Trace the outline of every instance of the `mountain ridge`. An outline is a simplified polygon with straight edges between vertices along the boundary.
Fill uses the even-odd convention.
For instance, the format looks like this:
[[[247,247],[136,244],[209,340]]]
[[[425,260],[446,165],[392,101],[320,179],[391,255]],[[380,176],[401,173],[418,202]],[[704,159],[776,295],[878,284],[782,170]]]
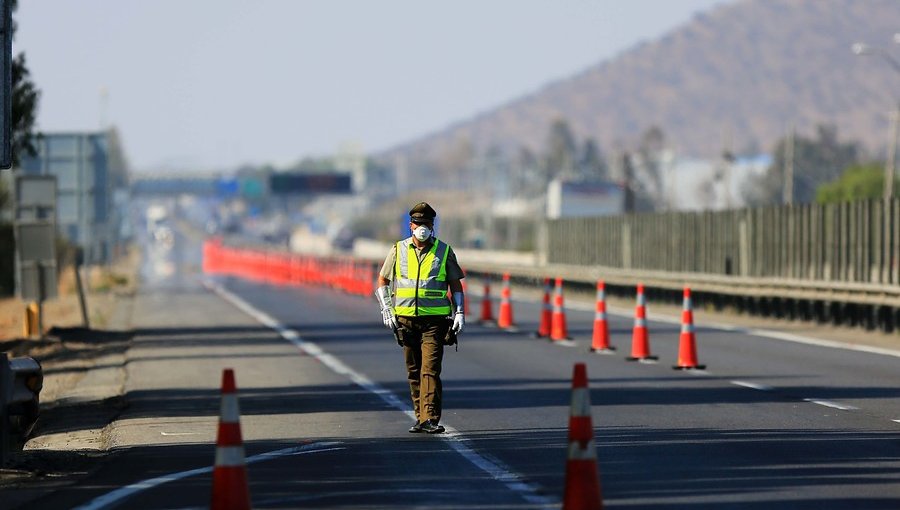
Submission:
[[[892,42],[893,33],[900,31],[900,2],[889,0],[739,0],[716,6],[654,40],[643,41],[609,59],[603,60],[569,77],[555,80],[531,92],[383,152],[385,156],[403,155],[413,160],[438,158],[461,143],[470,143],[478,152],[496,146],[512,151],[522,145],[534,151],[542,150],[550,124],[559,117],[568,121],[577,138],[595,138],[606,153],[633,149],[640,134],[655,125],[662,128],[677,154],[688,157],[715,157],[725,148],[742,153],[766,152],[793,127],[800,133],[812,133],[819,124],[836,125],[840,138],[858,140],[868,151],[882,151],[887,144],[888,112],[900,97],[900,75],[877,57],[858,57],[849,50],[854,41],[877,45],[900,57],[900,46]]]

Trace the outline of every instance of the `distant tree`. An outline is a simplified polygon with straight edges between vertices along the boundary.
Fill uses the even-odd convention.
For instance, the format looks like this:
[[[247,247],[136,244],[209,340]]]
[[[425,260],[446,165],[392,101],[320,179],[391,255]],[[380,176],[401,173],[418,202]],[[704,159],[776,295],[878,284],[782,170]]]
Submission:
[[[816,189],[822,184],[837,179],[847,167],[857,163],[860,152],[859,145],[855,142],[839,142],[836,128],[832,126],[819,125],[814,139],[801,136],[793,136],[793,203],[810,203],[816,198]],[[791,137],[787,136],[778,141],[773,151],[773,162],[767,172],[759,178],[749,184],[744,194],[745,202],[754,205],[780,203],[784,185]]]
[[[577,143],[567,121],[563,119],[557,119],[551,125],[544,157],[544,174],[546,182],[558,177],[573,177],[575,173],[575,164],[577,160]]]
[[[305,173],[314,173],[333,172],[336,168],[333,158],[319,158],[305,157],[296,163],[290,168],[287,170]]]
[[[27,67],[25,53],[19,53],[13,60],[11,64],[12,83],[11,126],[12,136],[11,143],[12,167],[18,167],[25,155],[35,156],[37,152],[34,143],[35,138],[34,127],[36,119],[40,93],[30,78],[30,73]],[[17,0],[12,0],[11,9],[15,12],[17,5]],[[17,24],[13,21],[12,27],[13,37],[17,28]]]
[[[604,156],[597,143],[594,139],[586,139],[583,145],[578,163],[579,174],[582,178],[591,179],[608,179],[609,170]]]
[[[521,195],[529,197],[539,196],[546,191],[546,185],[539,157],[532,152],[528,147],[521,146],[514,159],[514,167],[518,169],[518,181],[514,189],[518,188]]]
[[[473,187],[477,187],[476,182],[480,182],[477,175],[473,176],[473,168],[476,163],[476,151],[469,137],[462,137],[457,139],[449,146],[445,150],[441,151],[436,162],[436,174],[429,184],[435,188],[441,188],[450,187],[456,189],[463,189]],[[429,174],[418,174],[420,179]]]
[[[633,186],[638,210],[654,210],[662,208],[665,203],[665,191],[663,187],[663,175],[665,162],[666,140],[665,134],[659,126],[651,126],[642,134],[635,157],[632,161],[634,167]]]
[[[847,168],[837,180],[819,186],[816,192],[816,202],[821,203],[832,203],[855,200],[882,198],[884,191],[884,168],[879,162],[860,165],[854,165]],[[895,182],[895,194],[899,190]]]

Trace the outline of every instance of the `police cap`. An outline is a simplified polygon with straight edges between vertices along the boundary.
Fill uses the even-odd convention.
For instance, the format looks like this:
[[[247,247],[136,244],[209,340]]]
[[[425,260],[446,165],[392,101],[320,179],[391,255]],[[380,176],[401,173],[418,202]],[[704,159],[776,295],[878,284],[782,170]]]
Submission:
[[[414,206],[409,212],[411,222],[433,223],[434,219],[436,216],[436,212],[427,202],[420,202]]]

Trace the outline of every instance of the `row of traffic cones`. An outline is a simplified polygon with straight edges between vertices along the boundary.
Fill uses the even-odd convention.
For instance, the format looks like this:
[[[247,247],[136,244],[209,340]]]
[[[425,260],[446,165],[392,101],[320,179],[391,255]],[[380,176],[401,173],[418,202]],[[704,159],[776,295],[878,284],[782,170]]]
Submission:
[[[562,284],[562,278],[556,278],[555,285],[551,286],[551,278],[545,278],[541,312],[539,325],[534,337],[547,338],[555,342],[563,342],[571,340],[567,330]],[[705,365],[699,365],[697,359],[696,338],[693,321],[691,293],[690,288],[684,287],[682,321],[677,364],[672,368],[679,369],[704,369]],[[646,320],[646,298],[643,284],[637,284],[637,300],[632,337],[631,355],[625,360],[644,362],[654,362],[659,358],[651,354],[648,330]],[[496,321],[493,316],[489,279],[485,281],[479,321],[483,324],[494,324],[508,330],[515,330],[508,273],[504,273],[499,315]],[[613,354],[616,349],[610,342],[606,309],[605,282],[598,280],[596,292],[596,305],[591,346],[590,351],[600,354]]]

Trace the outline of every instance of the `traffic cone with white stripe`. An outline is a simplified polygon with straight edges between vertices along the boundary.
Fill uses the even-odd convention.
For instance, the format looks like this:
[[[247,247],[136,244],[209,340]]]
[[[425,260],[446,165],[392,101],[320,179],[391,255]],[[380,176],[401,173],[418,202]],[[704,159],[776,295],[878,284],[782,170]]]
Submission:
[[[499,309],[499,314],[497,322],[498,327],[509,329],[514,328],[513,323],[513,313],[511,301],[510,275],[508,272],[503,274],[503,285],[501,291],[501,299]]]
[[[696,339],[693,321],[691,292],[689,287],[684,287],[683,302],[682,323],[679,346],[678,360],[677,365],[673,366],[674,369],[705,369],[705,365],[699,365],[698,362],[696,348]]]
[[[482,323],[490,323],[494,322],[492,310],[492,305],[490,291],[490,278],[486,276],[484,280],[484,292],[481,307],[481,316],[479,320]]]
[[[596,353],[611,354],[616,349],[610,343],[607,319],[605,297],[605,282],[597,281],[597,295],[594,324],[591,351]]]
[[[560,341],[571,340],[567,332],[566,319],[564,307],[563,288],[563,282],[562,278],[556,278],[555,285],[555,290],[554,301],[551,320],[551,341]]]
[[[533,336],[539,338],[549,337],[551,334],[552,312],[551,295],[552,290],[551,278],[544,278],[544,293],[542,303],[541,315],[538,330]]]
[[[646,301],[643,284],[639,283],[637,287],[637,302],[635,314],[632,343],[632,351],[631,356],[625,359],[629,361],[634,361],[651,362],[659,358],[650,354],[649,337],[646,321]]]
[[[565,489],[562,510],[593,510],[602,509],[602,500],[595,444],[593,432],[589,391],[585,363],[574,364],[568,438],[568,451],[565,482]]]
[[[224,369],[222,380],[220,417],[217,436],[217,443],[210,510],[247,510],[251,509],[244,452],[239,419],[240,415],[234,373],[233,369]]]

